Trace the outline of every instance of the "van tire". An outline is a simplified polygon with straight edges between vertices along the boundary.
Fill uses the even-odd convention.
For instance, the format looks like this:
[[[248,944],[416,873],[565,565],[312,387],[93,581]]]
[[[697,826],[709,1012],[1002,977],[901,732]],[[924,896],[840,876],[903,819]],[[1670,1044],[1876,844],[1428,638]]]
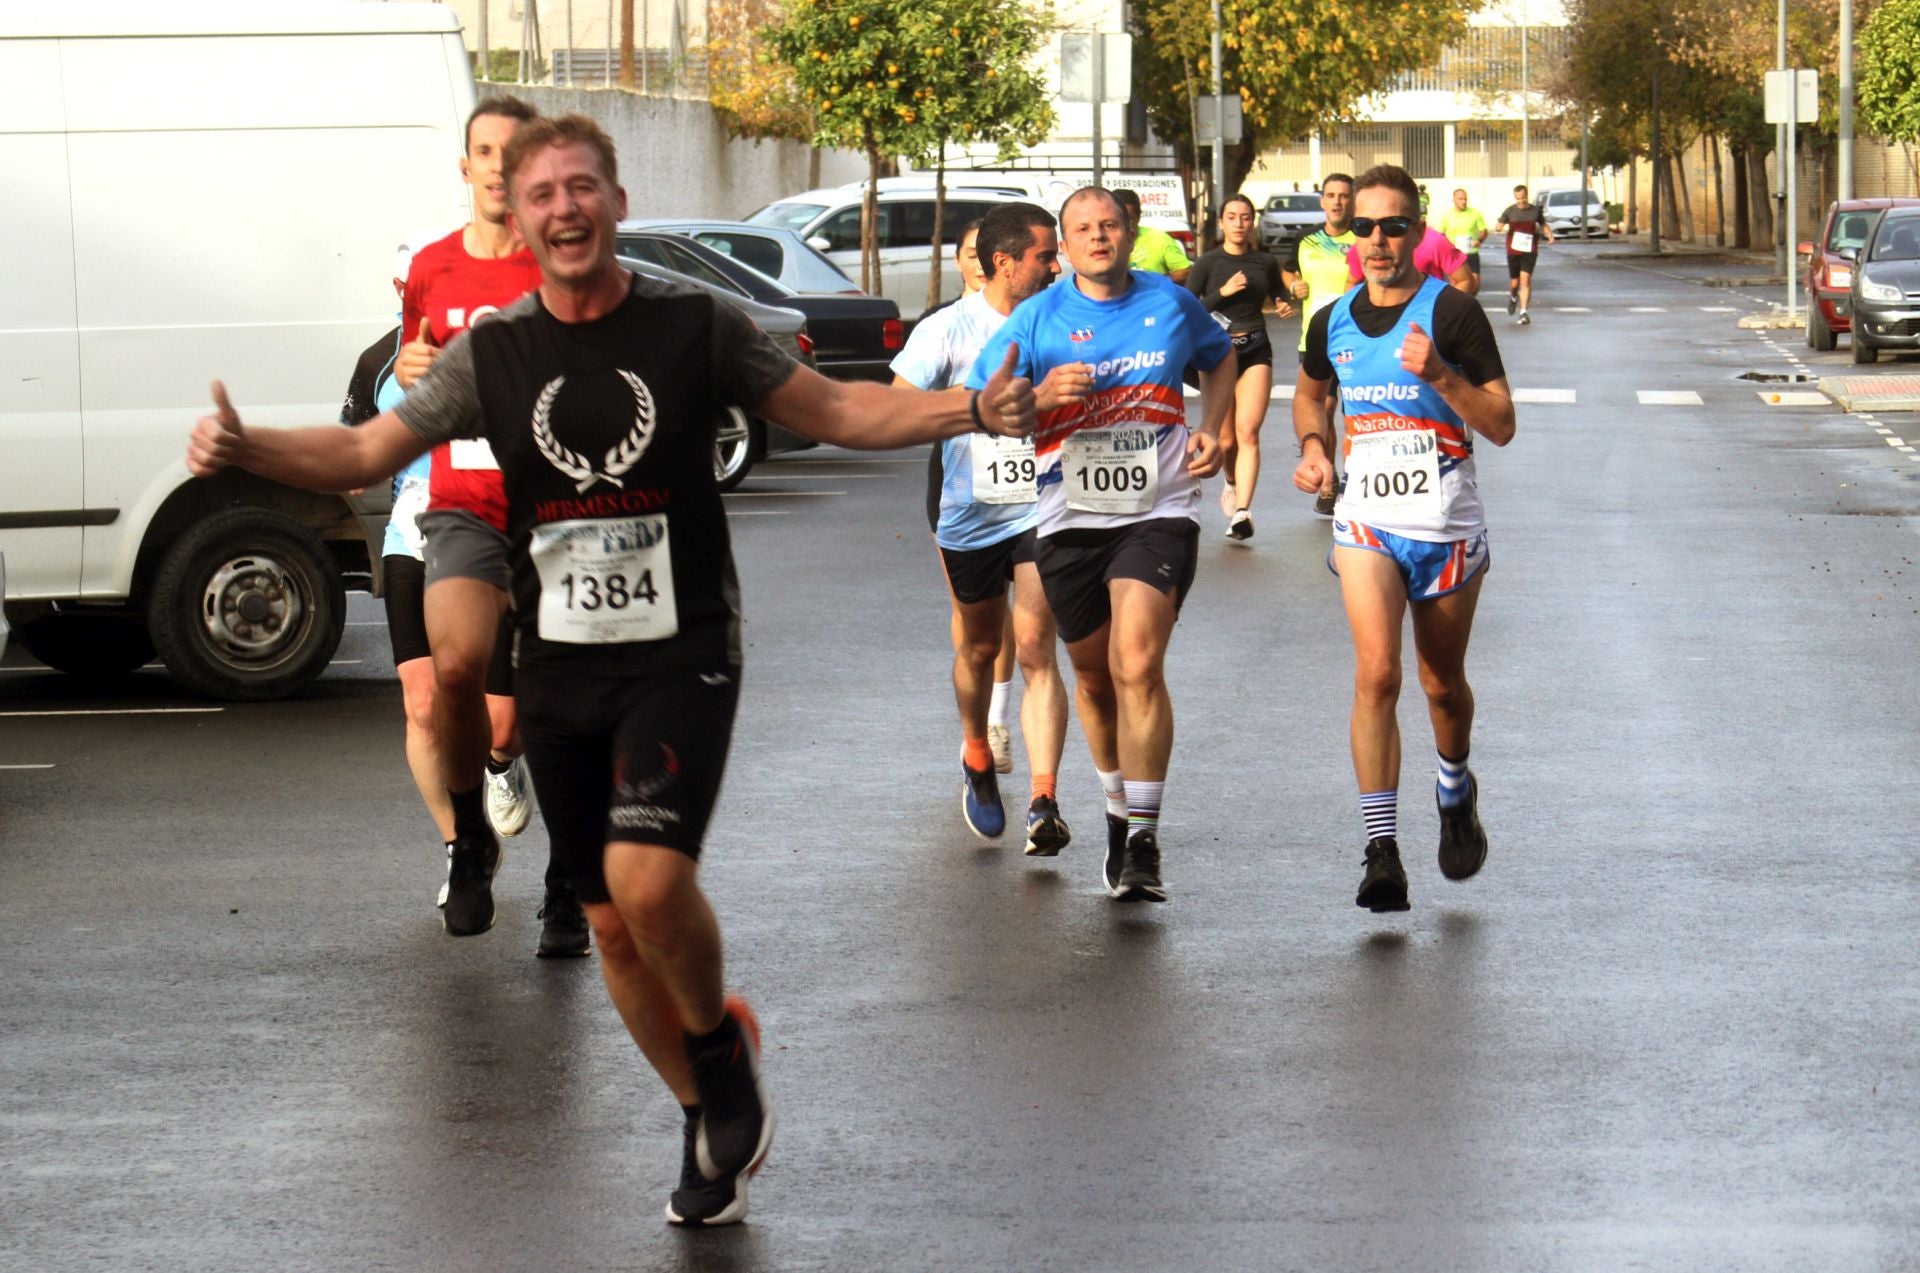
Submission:
[[[131,672],[151,660],[155,651],[146,628],[134,618],[103,615],[69,613],[48,615],[21,625],[15,635],[28,652],[47,666],[68,674],[98,678],[116,678]]]
[[[337,566],[324,544],[305,527],[278,513],[252,508],[230,508],[195,523],[167,549],[154,578],[147,618],[153,642],[174,678],[192,692],[223,701],[263,701],[293,696],[319,676],[336,650],[344,628],[345,594]]]

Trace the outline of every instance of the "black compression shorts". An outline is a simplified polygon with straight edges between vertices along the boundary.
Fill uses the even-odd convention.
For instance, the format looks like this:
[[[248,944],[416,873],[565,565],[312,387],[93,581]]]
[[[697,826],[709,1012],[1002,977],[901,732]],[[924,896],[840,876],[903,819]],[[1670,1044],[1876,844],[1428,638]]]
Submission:
[[[431,657],[424,617],[425,563],[409,555],[395,554],[383,558],[383,599],[395,667],[410,661]]]
[[[1062,640],[1071,643],[1092,636],[1110,621],[1111,611],[1108,582],[1123,578],[1143,581],[1165,592],[1172,591],[1177,612],[1196,578],[1199,525],[1186,517],[1145,520],[1117,529],[1068,530],[1037,539],[1035,555],[1046,596]]]
[[[604,873],[604,846],[615,841],[660,845],[698,859],[723,778],[739,696],[739,671],[723,666],[708,672],[668,669],[616,679],[538,663],[519,670],[516,697],[529,768],[557,861],[562,862],[582,903],[610,901]]]
[[[1237,357],[1239,374],[1244,374],[1251,366],[1273,366],[1273,349],[1267,333],[1263,328],[1256,331],[1231,333],[1230,338]]]

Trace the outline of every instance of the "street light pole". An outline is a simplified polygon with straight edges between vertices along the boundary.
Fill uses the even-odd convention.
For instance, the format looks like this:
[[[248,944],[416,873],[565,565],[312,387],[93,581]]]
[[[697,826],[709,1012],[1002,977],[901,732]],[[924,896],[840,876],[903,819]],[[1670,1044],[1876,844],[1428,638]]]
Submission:
[[[1843,201],[1853,198],[1854,122],[1853,0],[1840,0],[1839,31],[1838,142],[1838,198]]]
[[[1791,228],[1785,225],[1785,194],[1787,183],[1793,181],[1793,174],[1787,171],[1788,125],[1776,125],[1775,167],[1779,178],[1778,188],[1774,194],[1776,206],[1776,235],[1779,246],[1779,262],[1781,275],[1791,280],[1792,270],[1789,253],[1792,247]],[[1787,53],[1787,0],[1779,0],[1777,23],[1777,48],[1776,69],[1784,71],[1788,68]]]
[[[1225,179],[1224,146],[1223,60],[1222,13],[1221,0],[1212,0],[1211,9],[1212,26],[1210,50],[1212,89],[1214,101],[1214,137],[1212,157],[1212,176],[1209,194],[1210,221],[1217,216],[1222,205]]]
[[[1652,165],[1650,235],[1650,249],[1655,254],[1661,253],[1661,194],[1663,165],[1660,136],[1660,63],[1656,61],[1653,69],[1651,115],[1651,141]]]

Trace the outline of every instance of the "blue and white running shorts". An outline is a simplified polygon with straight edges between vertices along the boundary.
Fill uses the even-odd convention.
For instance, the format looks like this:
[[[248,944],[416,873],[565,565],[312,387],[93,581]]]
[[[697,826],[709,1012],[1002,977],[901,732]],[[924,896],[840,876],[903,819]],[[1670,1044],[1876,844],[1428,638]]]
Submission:
[[[1471,538],[1444,542],[1417,540],[1374,529],[1363,524],[1335,519],[1333,526],[1333,546],[1378,552],[1395,560],[1410,600],[1423,600],[1441,597],[1465,585],[1488,566],[1490,559],[1487,536],[1484,530]],[[1329,569],[1338,576],[1331,549],[1328,560]]]

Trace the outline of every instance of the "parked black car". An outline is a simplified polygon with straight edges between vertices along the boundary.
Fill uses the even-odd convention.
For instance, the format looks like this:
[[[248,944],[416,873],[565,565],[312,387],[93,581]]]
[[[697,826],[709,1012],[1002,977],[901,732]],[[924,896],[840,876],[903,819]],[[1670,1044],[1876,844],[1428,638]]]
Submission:
[[[820,373],[842,379],[891,381],[890,361],[904,345],[905,333],[896,302],[863,294],[799,293],[725,253],[677,233],[633,228],[629,222],[618,230],[617,243],[620,254],[652,263],[759,302],[804,313],[814,362]]]
[[[1850,290],[1852,360],[1859,364],[1876,362],[1879,351],[1920,352],[1920,207],[1893,207],[1881,212],[1855,265]]]

